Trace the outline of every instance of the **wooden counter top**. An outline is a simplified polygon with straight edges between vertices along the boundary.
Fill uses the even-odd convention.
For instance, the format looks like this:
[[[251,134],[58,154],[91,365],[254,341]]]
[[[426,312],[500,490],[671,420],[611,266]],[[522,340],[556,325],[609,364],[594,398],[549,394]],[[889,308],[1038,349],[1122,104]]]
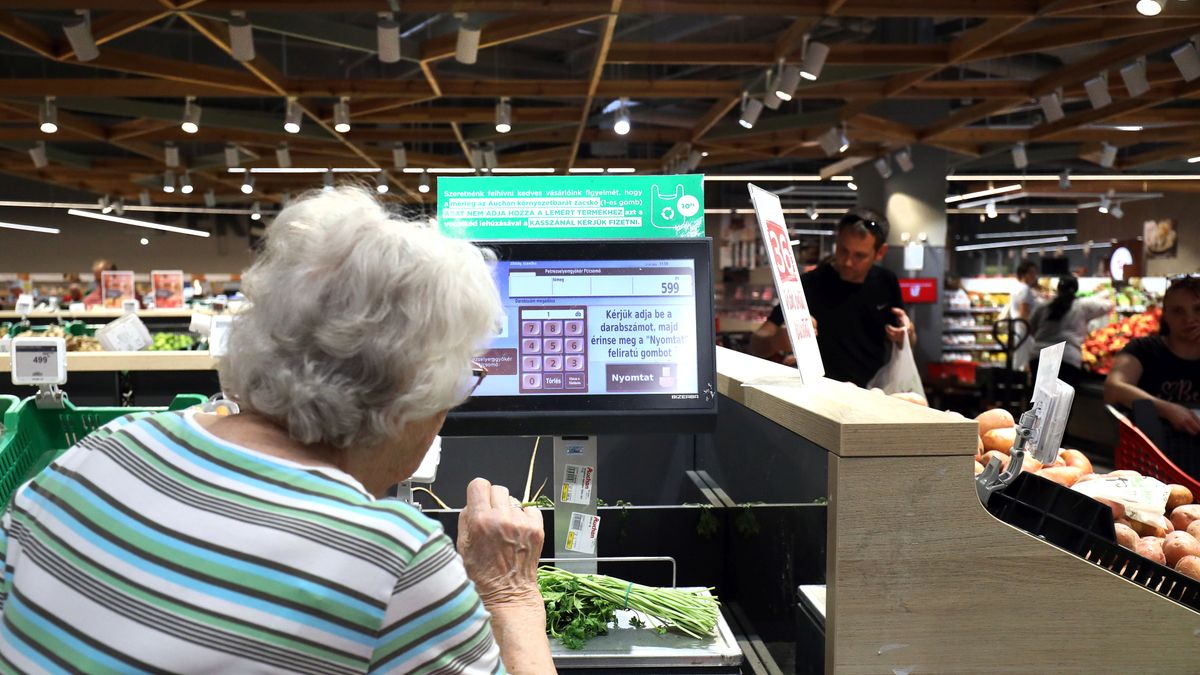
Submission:
[[[152,371],[196,371],[215,370],[216,362],[208,351],[154,352],[67,352],[67,372]],[[0,372],[6,373],[10,372],[10,355],[0,353]]]
[[[773,363],[731,350],[717,347],[718,392],[837,455],[846,457],[948,455],[974,456],[977,446],[978,424],[959,415],[925,408],[848,384],[826,379],[804,387],[795,368]]]

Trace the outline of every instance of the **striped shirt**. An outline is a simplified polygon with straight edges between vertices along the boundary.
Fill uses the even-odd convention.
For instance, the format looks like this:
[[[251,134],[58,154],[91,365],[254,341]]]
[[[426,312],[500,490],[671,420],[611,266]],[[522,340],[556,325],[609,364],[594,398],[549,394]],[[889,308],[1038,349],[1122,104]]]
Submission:
[[[202,428],[189,412],[128,415],[91,434],[18,491],[2,520],[0,551],[5,563],[0,591],[0,672],[287,672],[321,674],[376,672],[435,673],[503,673],[489,617],[442,527],[406,504],[372,498],[357,481],[341,471],[301,465],[226,443]]]

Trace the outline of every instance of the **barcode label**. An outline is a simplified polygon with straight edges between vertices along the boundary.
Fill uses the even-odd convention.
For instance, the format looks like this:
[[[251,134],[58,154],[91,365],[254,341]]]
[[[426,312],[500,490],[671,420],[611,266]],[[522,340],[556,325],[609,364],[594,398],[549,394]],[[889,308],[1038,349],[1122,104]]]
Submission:
[[[599,517],[576,512],[571,514],[570,526],[567,532],[565,548],[570,551],[592,555],[596,553],[596,544],[600,519]]]
[[[594,487],[594,467],[583,465],[569,465],[565,466],[564,477],[560,492],[560,502],[584,505],[590,504]]]

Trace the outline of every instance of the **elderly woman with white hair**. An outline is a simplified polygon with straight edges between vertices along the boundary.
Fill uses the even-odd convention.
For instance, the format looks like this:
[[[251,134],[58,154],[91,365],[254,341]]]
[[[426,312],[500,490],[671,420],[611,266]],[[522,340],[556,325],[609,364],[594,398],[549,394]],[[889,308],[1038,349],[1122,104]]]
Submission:
[[[219,369],[223,388],[242,410],[229,418],[192,411],[127,416],[90,435],[19,489],[2,522],[3,579],[0,588],[0,663],[7,672],[289,672],[323,674],[373,672],[438,673],[553,672],[535,571],[544,536],[538,511],[521,508],[505,489],[476,478],[459,521],[458,554],[440,526],[408,505],[382,498],[388,488],[415,472],[450,408],[464,401],[485,373],[471,362],[493,332],[501,308],[486,252],[426,228],[394,219],[364,190],[343,188],[301,199],[283,210],[268,230],[265,249],[243,279],[251,305],[235,322]]]

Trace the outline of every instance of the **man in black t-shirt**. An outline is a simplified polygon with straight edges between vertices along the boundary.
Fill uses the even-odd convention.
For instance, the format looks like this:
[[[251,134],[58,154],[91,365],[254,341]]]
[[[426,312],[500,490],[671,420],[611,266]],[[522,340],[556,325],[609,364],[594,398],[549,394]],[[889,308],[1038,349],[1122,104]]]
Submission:
[[[1200,434],[1200,419],[1194,411],[1200,408],[1200,279],[1190,276],[1177,279],[1164,294],[1160,335],[1132,340],[1116,358],[1105,384],[1105,398],[1107,402],[1131,408],[1135,401],[1149,399],[1160,416],[1168,421],[1175,430],[1194,435]]]
[[[901,291],[895,273],[877,265],[887,251],[888,223],[882,216],[867,208],[850,211],[838,222],[835,256],[801,277],[807,301],[817,329],[817,338],[827,377],[864,386],[890,358],[890,345],[909,336],[913,345],[916,340],[915,329],[905,313]],[[754,334],[751,345],[752,353],[762,357],[770,357],[790,350],[786,331],[780,329],[783,323],[782,308],[777,306],[770,317]]]

